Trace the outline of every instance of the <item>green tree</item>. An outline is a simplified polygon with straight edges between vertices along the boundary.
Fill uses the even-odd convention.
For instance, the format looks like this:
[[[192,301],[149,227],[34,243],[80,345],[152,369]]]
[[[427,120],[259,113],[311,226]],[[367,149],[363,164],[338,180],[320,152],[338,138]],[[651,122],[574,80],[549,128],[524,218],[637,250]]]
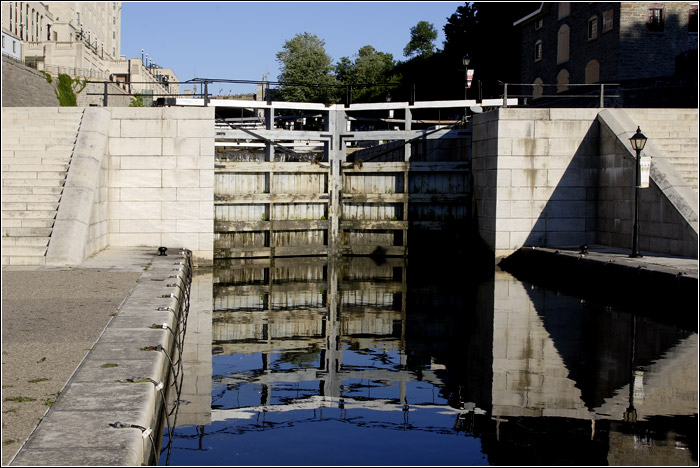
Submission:
[[[404,55],[407,57],[411,57],[416,55],[421,57],[426,58],[433,54],[435,50],[434,42],[437,38],[437,31],[432,23],[424,21],[419,21],[410,31],[411,37],[410,41],[404,48]]]
[[[279,91],[282,99],[287,101],[316,102],[323,102],[328,99],[334,99],[334,89],[327,86],[336,84],[335,78],[332,73],[333,69],[331,57],[325,52],[325,42],[316,36],[305,32],[297,35],[284,43],[283,50],[277,53],[277,60],[280,64],[281,72],[278,79],[282,84]],[[308,83],[312,86],[298,86]]]
[[[464,71],[461,61],[462,57],[468,54],[471,60],[469,67],[475,71],[469,98],[477,97],[479,84],[484,97],[499,97],[503,91],[502,82],[520,82],[519,64],[520,60],[519,34],[513,23],[536,9],[538,4],[527,2],[467,2],[463,6],[459,6],[454,14],[449,17],[444,27],[445,39],[443,49],[447,63],[454,64],[455,69],[461,66],[462,72],[445,76],[454,76],[455,87],[463,89]]]
[[[375,100],[388,92],[390,88],[386,86],[377,86],[378,84],[397,83],[399,78],[393,73],[396,65],[392,54],[377,51],[369,44],[359,49],[358,53],[354,55],[354,62],[346,57],[341,58],[336,67],[336,76],[339,82],[353,87],[353,101],[366,101]]]

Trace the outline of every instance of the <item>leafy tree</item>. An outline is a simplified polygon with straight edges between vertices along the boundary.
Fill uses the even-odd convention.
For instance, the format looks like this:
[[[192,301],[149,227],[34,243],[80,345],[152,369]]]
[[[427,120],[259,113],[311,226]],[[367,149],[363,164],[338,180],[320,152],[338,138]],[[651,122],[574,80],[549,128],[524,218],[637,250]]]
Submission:
[[[353,61],[346,57],[341,58],[336,67],[336,76],[339,82],[355,87],[352,98],[353,101],[365,101],[374,100],[387,93],[389,89],[385,86],[371,86],[391,82],[398,83],[398,78],[394,76],[395,62],[392,54],[376,51],[370,44],[360,48]]]
[[[437,31],[433,25],[434,24],[424,21],[419,21],[410,31],[411,37],[410,41],[404,48],[404,56],[409,57],[416,55],[425,58],[433,54],[435,49],[434,42],[437,38]]]
[[[477,97],[479,81],[483,97],[497,97],[504,91],[501,82],[520,82],[519,57],[520,53],[518,32],[513,23],[536,9],[538,4],[530,2],[467,2],[448,18],[444,28],[445,36],[444,47],[445,63],[450,63],[455,69],[461,67],[461,74],[452,73],[445,76],[455,76],[450,88],[463,89],[464,69],[461,63],[462,57],[467,54],[471,57],[469,67],[475,71],[469,98]]]
[[[277,53],[277,59],[280,64],[281,72],[278,78],[282,85],[279,91],[282,99],[289,101],[322,102],[329,98],[334,99],[334,90],[325,85],[335,85],[335,78],[332,73],[333,68],[331,57],[325,52],[325,42],[316,36],[305,32],[297,35],[284,43],[283,50]],[[316,86],[298,86],[301,84],[311,84]]]

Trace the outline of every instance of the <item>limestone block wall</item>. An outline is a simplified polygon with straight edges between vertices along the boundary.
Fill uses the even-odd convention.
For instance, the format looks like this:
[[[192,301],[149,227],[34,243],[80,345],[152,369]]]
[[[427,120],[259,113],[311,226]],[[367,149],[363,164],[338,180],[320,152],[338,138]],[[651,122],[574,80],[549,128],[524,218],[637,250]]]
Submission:
[[[109,237],[111,246],[164,246],[170,249],[190,248],[196,264],[208,264],[213,262],[213,233],[214,211],[213,195],[214,179],[214,108],[159,108],[109,108],[111,115],[108,152],[109,158]]]
[[[498,258],[508,255],[522,246],[577,245],[595,242],[596,222],[596,194],[598,126],[596,122],[597,109],[542,109],[502,108],[495,111],[475,115],[473,127],[473,151],[474,191],[478,220],[478,229],[482,238]]]
[[[78,106],[82,107],[97,106],[103,106],[104,100],[104,83],[88,83],[84,89],[76,96]],[[128,107],[131,101],[131,96],[126,93],[126,91],[114,83],[108,83],[108,107]]]
[[[698,258],[698,197],[690,182],[680,174],[666,156],[667,152],[662,150],[664,142],[659,145],[651,136],[655,130],[647,133],[649,140],[641,155],[651,157],[651,170],[649,187],[640,190],[639,210],[639,249],[645,251]],[[639,114],[638,110],[607,109],[600,112],[600,168],[598,185],[598,206],[597,210],[598,226],[597,243],[624,248],[631,248],[633,224],[635,161],[629,142],[638,122],[630,118],[629,114]],[[680,109],[678,115],[685,115],[685,109]]]
[[[547,305],[551,309],[556,298],[551,295],[545,299],[546,290],[527,291],[522,283],[507,274],[496,272],[493,298],[494,310],[492,416],[566,417],[589,420],[593,416],[586,407],[575,381],[569,378],[569,372],[553,341],[543,323],[543,318],[536,312],[548,301]]]

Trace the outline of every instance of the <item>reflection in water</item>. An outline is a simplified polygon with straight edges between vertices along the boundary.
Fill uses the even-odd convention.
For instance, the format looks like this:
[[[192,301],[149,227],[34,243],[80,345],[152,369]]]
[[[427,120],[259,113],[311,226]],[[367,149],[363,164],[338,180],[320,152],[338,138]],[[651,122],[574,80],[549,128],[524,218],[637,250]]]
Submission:
[[[181,465],[649,465],[697,465],[697,335],[523,283],[502,271],[487,279],[471,279],[442,267],[390,258],[378,263],[368,258],[345,259],[337,264],[314,258],[277,259],[270,261],[218,261],[213,274],[213,291],[211,385],[203,387],[211,408],[197,423],[192,417],[176,429],[169,464]]]

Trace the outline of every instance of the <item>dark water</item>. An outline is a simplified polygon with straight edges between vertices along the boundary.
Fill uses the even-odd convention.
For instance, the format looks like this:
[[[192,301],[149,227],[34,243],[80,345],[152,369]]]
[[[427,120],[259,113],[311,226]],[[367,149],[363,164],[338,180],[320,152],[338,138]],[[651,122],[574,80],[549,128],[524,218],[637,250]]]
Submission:
[[[255,263],[219,262],[213,272],[211,414],[204,414],[205,423],[177,426],[171,445],[165,436],[160,464],[200,466],[235,465],[697,465],[698,334],[521,282],[504,272],[475,278],[465,262],[450,270],[437,264],[390,259],[377,262],[359,257],[330,266],[326,260],[296,258]]]

